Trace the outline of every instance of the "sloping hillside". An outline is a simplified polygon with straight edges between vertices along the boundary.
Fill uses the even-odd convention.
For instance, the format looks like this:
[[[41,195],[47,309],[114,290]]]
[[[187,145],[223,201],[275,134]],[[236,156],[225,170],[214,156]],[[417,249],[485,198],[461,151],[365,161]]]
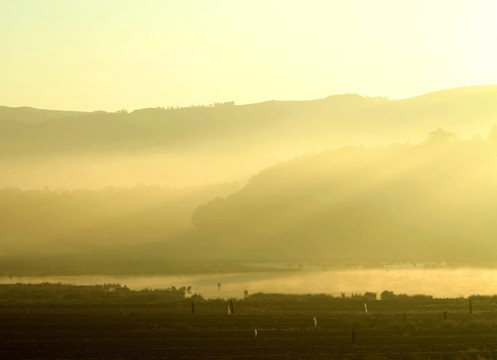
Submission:
[[[137,183],[154,183],[176,186],[193,185],[231,181],[244,181],[261,169],[305,153],[348,145],[420,142],[431,131],[439,127],[458,133],[463,138],[470,138],[475,134],[485,134],[497,120],[497,86],[476,86],[442,91],[404,100],[390,101],[384,98],[367,98],[356,95],[340,95],[312,101],[272,101],[256,104],[236,106],[232,103],[218,105],[172,109],[144,109],[131,112],[107,113],[103,112],[85,113],[58,112],[21,108],[0,108],[0,173],[5,174],[0,180],[0,187],[17,186],[24,188],[39,188],[45,186],[72,188],[99,188],[110,185],[133,186]]]
[[[459,140],[452,134],[439,129],[431,133],[428,139],[420,145],[398,145],[371,147],[348,147],[305,156],[272,167],[253,177],[243,189],[225,199],[219,198],[197,209],[193,217],[199,236],[207,238],[220,249],[226,249],[226,254],[238,253],[248,258],[256,258],[260,254],[273,259],[299,258],[365,262],[372,261],[453,261],[471,263],[476,260],[493,262],[496,250],[497,224],[497,132],[495,128],[487,140]]]
[[[208,107],[203,106],[177,109],[141,109],[128,114],[124,112],[112,113],[99,112],[89,113],[50,111],[25,108],[0,108],[0,141],[2,154],[18,155],[27,152],[84,152],[118,150],[123,151],[162,147],[185,147],[207,143],[221,146],[226,143],[234,150],[241,146],[260,145],[258,141],[298,141],[304,143],[315,141],[322,145],[344,144],[339,136],[347,135],[346,143],[354,143],[358,140],[370,142],[405,141],[408,133],[410,138],[419,138],[435,127],[443,127],[459,133],[486,130],[497,118],[497,86],[480,86],[441,91],[405,100],[389,101],[384,98],[366,98],[355,95],[340,95],[312,101],[275,101],[241,106],[227,105]]]

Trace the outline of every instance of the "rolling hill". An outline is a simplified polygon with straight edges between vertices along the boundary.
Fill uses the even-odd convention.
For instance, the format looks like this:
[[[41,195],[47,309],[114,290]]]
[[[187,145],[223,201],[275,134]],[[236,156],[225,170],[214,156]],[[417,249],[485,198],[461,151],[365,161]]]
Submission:
[[[0,171],[6,175],[0,181],[0,186],[21,186],[27,188],[48,186],[76,188],[81,187],[102,187],[110,185],[133,186],[137,183],[154,183],[179,186],[239,180],[244,181],[256,172],[277,162],[290,159],[304,153],[353,144],[361,145],[419,142],[431,131],[439,127],[456,133],[464,138],[487,133],[492,125],[497,122],[497,86],[492,85],[445,90],[403,100],[389,100],[385,98],[369,98],[356,95],[340,95],[312,101],[270,101],[262,103],[236,106],[232,103],[175,109],[141,109],[130,113],[122,112],[112,113],[100,112],[88,113],[49,111],[21,108],[0,108]],[[46,175],[55,172],[58,178]]]
[[[497,127],[487,139],[461,140],[451,133],[437,129],[420,145],[396,145],[369,147],[352,146],[308,155],[270,167],[252,178],[244,188],[225,198],[218,198],[198,208],[192,216],[200,238],[206,238],[227,256],[241,256],[255,259],[263,254],[263,258],[275,260],[299,258],[361,263],[389,261],[398,262],[427,262],[494,263],[497,229]]]

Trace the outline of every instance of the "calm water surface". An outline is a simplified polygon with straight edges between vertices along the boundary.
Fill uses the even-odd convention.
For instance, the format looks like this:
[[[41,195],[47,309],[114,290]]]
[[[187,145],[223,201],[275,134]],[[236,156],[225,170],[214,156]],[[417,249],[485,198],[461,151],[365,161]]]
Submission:
[[[207,298],[217,298],[242,297],[245,289],[251,294],[258,292],[272,292],[296,294],[308,294],[323,293],[339,296],[342,292],[347,295],[363,293],[367,291],[379,293],[385,290],[408,294],[426,294],[438,297],[466,297],[473,294],[490,295],[497,294],[497,269],[467,268],[442,268],[436,269],[412,268],[408,269],[351,269],[347,270],[268,272],[252,273],[212,274],[144,276],[61,276],[39,277],[0,277],[0,283],[25,283],[58,282],[67,284],[84,285],[111,283],[119,283],[135,290],[140,290],[145,288],[160,289],[171,287],[192,286],[194,292],[201,294]],[[217,283],[221,283],[221,290],[218,289]]]

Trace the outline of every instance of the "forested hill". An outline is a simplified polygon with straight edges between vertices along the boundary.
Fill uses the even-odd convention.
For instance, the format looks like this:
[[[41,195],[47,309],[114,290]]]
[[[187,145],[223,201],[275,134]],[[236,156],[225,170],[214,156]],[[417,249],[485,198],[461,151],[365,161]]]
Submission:
[[[422,262],[429,261],[481,264],[495,263],[497,225],[497,127],[486,139],[460,140],[454,135],[440,129],[431,133],[425,141],[418,145],[397,145],[370,147],[348,147],[305,156],[273,166],[252,178],[244,188],[224,199],[220,198],[198,208],[194,214],[193,220],[200,237],[208,238],[211,244],[230,255],[241,254],[246,258],[262,257],[275,260],[285,258],[330,259],[337,261],[362,263],[388,261]]]

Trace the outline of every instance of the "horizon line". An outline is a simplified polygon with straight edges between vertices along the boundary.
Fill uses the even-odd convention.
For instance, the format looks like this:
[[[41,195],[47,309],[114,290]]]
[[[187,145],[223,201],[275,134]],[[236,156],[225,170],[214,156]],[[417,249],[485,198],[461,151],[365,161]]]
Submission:
[[[199,107],[204,107],[206,108],[215,107],[215,104],[221,104],[233,103],[233,106],[247,106],[261,104],[269,102],[307,102],[323,100],[333,97],[342,96],[358,96],[365,99],[384,99],[388,101],[398,101],[407,100],[447,91],[467,89],[472,88],[495,87],[497,84],[490,83],[490,84],[467,85],[450,88],[444,88],[421,93],[417,95],[406,97],[396,98],[392,98],[388,96],[380,95],[373,96],[356,93],[338,93],[329,95],[324,97],[307,99],[287,99],[283,100],[271,99],[258,102],[242,103],[237,104],[236,100],[232,100],[216,102],[207,105],[203,104],[184,106],[167,106],[161,105],[153,107],[149,107],[137,108],[132,110],[122,109],[117,109],[113,111],[103,110],[66,110],[60,109],[40,108],[27,105],[19,106],[0,105],[0,108],[21,109],[27,109],[43,111],[70,112],[82,113],[89,114],[101,112],[110,114],[124,111],[128,113],[132,113],[137,111],[151,109],[178,110]]]

